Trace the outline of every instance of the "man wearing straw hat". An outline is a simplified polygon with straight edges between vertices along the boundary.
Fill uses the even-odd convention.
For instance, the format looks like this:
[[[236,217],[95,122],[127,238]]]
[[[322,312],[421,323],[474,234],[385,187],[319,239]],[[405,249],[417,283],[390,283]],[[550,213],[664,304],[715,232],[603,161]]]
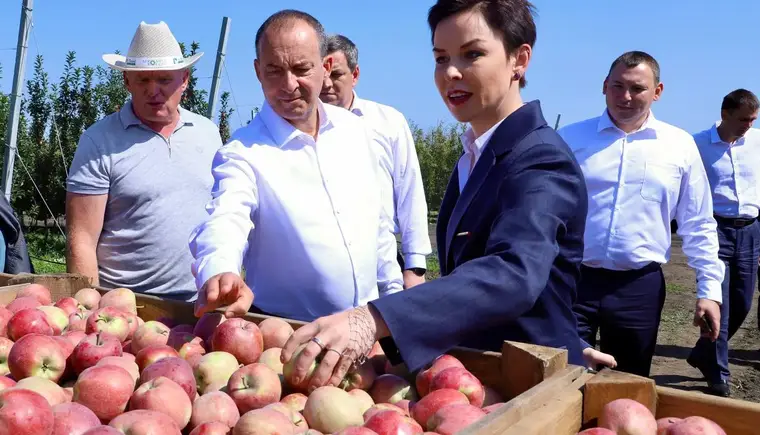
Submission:
[[[197,294],[191,269],[192,257],[187,248],[187,237],[195,226],[204,219],[213,181],[210,170],[214,155],[222,144],[218,128],[211,120],[178,106],[188,84],[189,68],[199,60],[202,53],[187,58],[183,56],[179,45],[166,23],[150,24],[143,22],[137,28],[126,56],[107,54],[102,58],[110,67],[122,71],[125,85],[131,95],[130,100],[117,112],[109,115],[89,127],[80,138],[67,181],[66,213],[67,217],[67,266],[69,272],[80,273],[92,278],[93,284],[108,288],[125,287],[134,291],[168,298],[190,300]]]

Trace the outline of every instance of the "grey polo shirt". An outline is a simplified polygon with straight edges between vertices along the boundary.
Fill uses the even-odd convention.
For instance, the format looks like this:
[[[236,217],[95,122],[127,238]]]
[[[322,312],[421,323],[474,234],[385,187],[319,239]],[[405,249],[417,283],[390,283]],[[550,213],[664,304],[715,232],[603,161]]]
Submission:
[[[210,200],[213,181],[211,170],[212,161],[222,142],[217,126],[209,119],[180,108],[180,121],[168,141],[142,123],[134,114],[129,101],[121,110],[102,119],[86,130],[81,137],[69,172],[67,191],[80,194],[108,194],[104,223],[97,249],[100,285],[107,288],[125,287],[137,292],[182,299],[192,298],[197,293],[190,267],[193,260],[187,244],[190,232],[208,216],[204,208]]]

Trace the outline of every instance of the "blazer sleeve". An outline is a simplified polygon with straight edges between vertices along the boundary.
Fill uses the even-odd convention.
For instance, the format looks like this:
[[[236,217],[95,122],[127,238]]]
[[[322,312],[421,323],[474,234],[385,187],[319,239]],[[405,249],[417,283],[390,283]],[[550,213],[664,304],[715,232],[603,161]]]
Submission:
[[[566,231],[566,222],[573,217],[586,194],[582,173],[569,151],[552,144],[538,143],[527,147],[515,158],[494,195],[494,200],[499,202],[499,212],[491,227],[479,229],[490,232],[484,255],[459,265],[448,275],[370,303],[387,324],[398,354],[410,371],[416,370],[478,332],[487,333],[488,329],[515,320],[531,308],[547,285],[551,268],[559,251],[557,235]]]

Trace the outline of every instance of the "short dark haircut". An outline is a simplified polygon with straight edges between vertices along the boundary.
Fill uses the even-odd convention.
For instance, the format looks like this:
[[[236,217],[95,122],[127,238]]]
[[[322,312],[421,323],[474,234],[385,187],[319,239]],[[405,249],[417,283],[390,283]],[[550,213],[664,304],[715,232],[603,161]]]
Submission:
[[[286,9],[277,12],[267,18],[257,31],[255,38],[255,47],[257,59],[260,54],[259,44],[262,37],[265,32],[269,27],[276,26],[282,27],[295,21],[300,20],[305,22],[311,26],[317,34],[321,56],[323,57],[327,54],[326,47],[326,37],[323,25],[314,17],[306,12],[290,9]]]
[[[339,34],[331,35],[327,38],[327,54],[338,52],[343,52],[346,58],[348,66],[351,71],[354,71],[359,62],[359,55],[357,46],[347,37]]]
[[[528,44],[531,48],[535,44],[537,33],[534,18],[536,11],[534,5],[527,0],[438,0],[430,9],[428,15],[428,22],[431,32],[431,40],[433,40],[437,26],[444,20],[454,15],[474,9],[481,13],[489,27],[496,33],[501,35],[506,52],[511,56],[522,44]],[[524,88],[527,82],[524,76],[520,79],[520,87]]]
[[[622,63],[628,68],[633,68],[641,64],[645,64],[650,67],[654,76],[654,80],[656,85],[660,83],[660,66],[654,57],[643,51],[629,51],[619,56],[611,65],[608,75],[609,76],[617,65]]]
[[[731,92],[724,97],[722,104],[721,109],[731,113],[735,110],[742,108],[747,108],[754,113],[760,109],[760,102],[755,94],[748,90],[740,88]]]

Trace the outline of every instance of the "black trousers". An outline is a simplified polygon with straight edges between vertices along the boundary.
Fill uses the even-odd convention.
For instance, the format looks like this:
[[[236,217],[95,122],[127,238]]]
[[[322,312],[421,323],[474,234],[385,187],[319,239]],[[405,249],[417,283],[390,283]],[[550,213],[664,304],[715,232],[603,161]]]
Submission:
[[[627,271],[618,271],[582,266],[577,299],[574,308],[578,321],[579,336],[592,346],[596,345],[597,331],[600,336],[600,350],[614,356],[618,364],[617,370],[648,377],[655,349],[661,314],[665,299],[665,281],[661,266],[657,263],[652,263],[640,269]]]

